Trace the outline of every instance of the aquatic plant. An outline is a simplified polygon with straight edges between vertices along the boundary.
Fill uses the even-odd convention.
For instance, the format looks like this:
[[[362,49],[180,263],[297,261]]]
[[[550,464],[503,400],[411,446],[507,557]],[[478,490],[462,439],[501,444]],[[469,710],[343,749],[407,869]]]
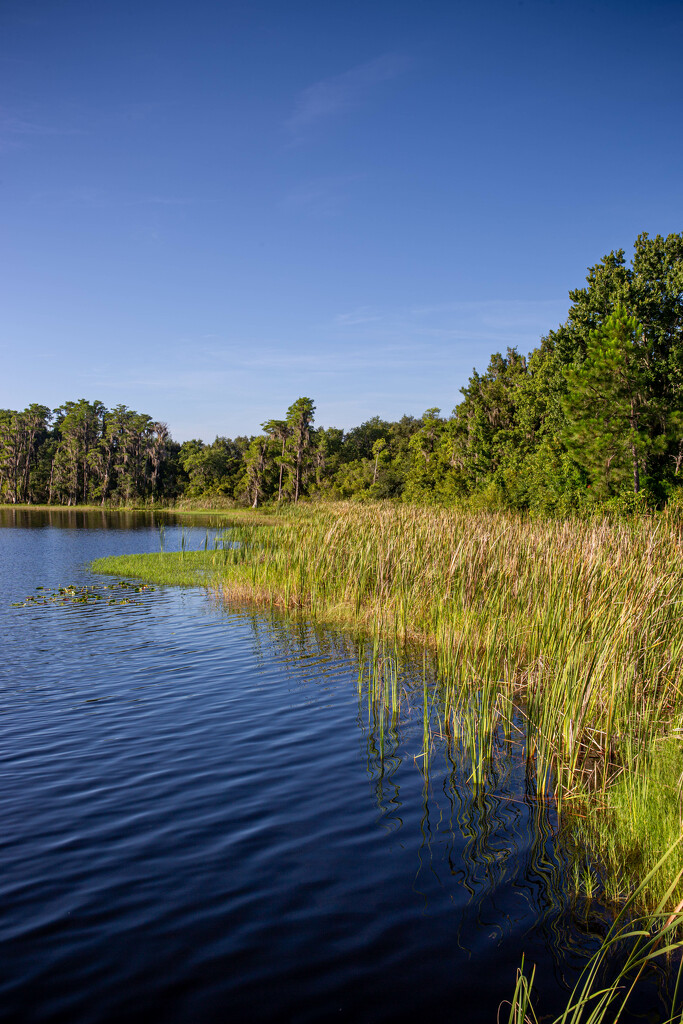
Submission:
[[[600,846],[600,830],[618,830],[629,858],[604,856],[604,864],[620,874],[611,884],[613,895],[626,890],[679,834],[679,815],[657,812],[664,826],[655,836],[644,826],[654,806],[652,788],[641,783],[655,771],[663,737],[674,737],[683,723],[683,530],[673,517],[624,521],[532,521],[513,515],[388,505],[319,505],[302,507],[281,518],[271,531],[242,524],[213,550],[102,560],[92,567],[159,582],[207,585],[229,604],[251,603],[323,621],[347,624],[360,635],[383,637],[398,650],[409,641],[419,641],[429,650],[444,692],[438,728],[463,733],[470,747],[473,780],[482,782],[499,734],[521,731],[538,794],[554,798],[560,810],[579,814],[584,836]],[[640,786],[637,823],[620,811],[619,792]],[[662,883],[652,875],[648,900],[657,901]]]
[[[29,595],[22,601],[12,603],[12,607],[35,607],[48,605],[85,604],[90,604],[104,601],[106,605],[118,605],[141,604],[129,595],[154,591],[155,588],[145,583],[140,584],[124,581],[118,583],[106,585],[84,585],[70,584],[51,591],[40,585],[35,587],[36,593]],[[117,600],[117,597],[123,592],[124,596]]]
[[[587,963],[571,993],[564,1009],[552,1024],[615,1024],[628,1009],[644,975],[660,961],[664,961],[674,980],[669,992],[670,1016],[661,1024],[683,1023],[683,1011],[680,1007],[679,993],[683,971],[683,940],[680,933],[683,901],[671,913],[666,908],[683,872],[677,873],[652,914],[642,918],[635,917],[634,911],[643,896],[652,890],[655,877],[662,874],[669,878],[670,872],[663,871],[679,846],[678,840],[659,860],[642,880],[613,922],[605,939]],[[523,957],[509,1009],[508,1024],[539,1024],[532,1000],[535,968],[527,978]],[[501,1006],[498,1017],[501,1021]]]

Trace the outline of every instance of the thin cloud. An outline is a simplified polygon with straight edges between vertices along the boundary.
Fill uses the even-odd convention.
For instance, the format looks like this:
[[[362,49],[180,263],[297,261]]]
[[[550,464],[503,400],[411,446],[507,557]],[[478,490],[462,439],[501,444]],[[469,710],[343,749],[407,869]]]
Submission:
[[[98,209],[108,207],[111,201],[109,193],[105,190],[96,186],[78,186],[73,188],[62,190],[44,190],[34,193],[28,201],[30,205],[49,206],[58,208],[67,207],[84,207],[90,209]]]
[[[12,114],[5,111],[0,111],[0,149],[11,150],[29,145],[31,140],[53,137],[73,136],[83,134],[79,129],[60,125],[56,123],[52,124],[33,120]]]
[[[335,319],[335,325],[346,327],[350,327],[372,323],[377,323],[383,321],[386,317],[373,311],[367,307],[362,307],[354,311],[337,315]]]
[[[293,134],[300,133],[319,122],[356,106],[362,102],[364,97],[378,84],[394,79],[404,73],[412,63],[409,59],[401,55],[387,54],[376,58],[339,75],[322,80],[303,90],[299,95],[292,113],[285,123],[285,128]]]
[[[170,206],[182,206],[196,204],[199,200],[192,197],[178,197],[155,195],[151,196],[143,197],[127,201],[124,205],[147,205]]]
[[[458,301],[390,310],[362,308],[338,314],[329,327],[340,336],[364,337],[368,341],[381,341],[391,338],[395,340],[405,339],[412,343],[419,339],[421,343],[429,339],[436,342],[451,340],[459,344],[484,343],[493,348],[504,348],[509,345],[526,351],[537,345],[541,337],[566,317],[567,299],[552,300],[520,300]]]
[[[35,122],[16,116],[5,113],[0,113],[0,132],[10,135],[23,136],[64,136],[81,134],[81,132],[77,129]]]
[[[341,211],[347,198],[349,185],[361,176],[355,175],[349,176],[322,178],[305,182],[298,188],[287,194],[280,205],[284,211],[294,213],[303,213],[318,218],[324,218],[338,215]]]
[[[63,190],[46,190],[32,194],[29,202],[34,205],[48,205],[57,207],[116,208],[145,206],[180,207],[210,201],[205,199],[157,195],[124,196],[96,186],[80,186]]]

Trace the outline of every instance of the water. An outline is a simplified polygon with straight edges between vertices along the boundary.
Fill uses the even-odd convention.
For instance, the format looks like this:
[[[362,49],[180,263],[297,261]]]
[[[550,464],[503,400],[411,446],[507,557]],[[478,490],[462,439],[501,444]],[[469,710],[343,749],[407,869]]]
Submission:
[[[228,612],[200,590],[163,588],[137,595],[130,606],[95,604],[14,608],[36,588],[113,582],[90,572],[86,563],[99,555],[159,550],[158,522],[145,515],[0,512],[0,624],[3,640],[0,673],[0,1021],[11,1022],[322,1022],[411,1022],[426,1012],[450,1021],[494,1022],[499,1003],[511,995],[522,953],[537,966],[539,995],[551,1011],[561,1005],[587,953],[605,927],[605,917],[570,897],[554,815],[527,794],[520,749],[501,747],[494,776],[483,793],[473,789],[457,749],[437,741],[426,772],[422,749],[421,666],[403,667],[401,713],[393,720],[358,691],[357,650],[349,636],[254,614]],[[183,527],[166,519],[164,547],[179,549]],[[189,547],[204,546],[206,523],[184,536]],[[651,997],[649,1020],[661,1020],[655,995]]]

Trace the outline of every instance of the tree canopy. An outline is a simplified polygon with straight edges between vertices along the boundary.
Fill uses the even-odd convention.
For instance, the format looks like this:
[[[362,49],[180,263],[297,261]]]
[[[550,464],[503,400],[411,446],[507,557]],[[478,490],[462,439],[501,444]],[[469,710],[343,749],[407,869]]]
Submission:
[[[492,355],[486,370],[474,370],[449,416],[435,407],[392,423],[376,416],[348,431],[314,425],[315,406],[311,397],[298,397],[281,416],[266,420],[258,436],[174,443],[165,424],[120,404],[110,411],[99,401],[69,401],[55,410],[36,403],[21,411],[0,410],[0,500],[7,502],[108,503],[119,504],[217,496],[250,505],[315,497],[471,504],[475,507],[509,507],[538,512],[564,513],[606,501],[660,505],[683,492],[683,234],[649,237],[645,232],[636,239],[630,264],[622,250],[612,251],[587,270],[586,286],[571,290],[567,321],[549,332],[527,356],[514,349]]]

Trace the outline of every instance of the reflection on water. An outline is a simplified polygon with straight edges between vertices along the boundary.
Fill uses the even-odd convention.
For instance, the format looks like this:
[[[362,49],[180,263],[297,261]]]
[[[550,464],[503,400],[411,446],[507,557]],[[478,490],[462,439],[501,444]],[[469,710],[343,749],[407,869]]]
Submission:
[[[102,531],[148,533],[157,536],[164,547],[167,535],[171,541],[170,550],[180,550],[184,534],[186,541],[193,537],[195,548],[203,547],[207,535],[213,547],[214,538],[223,534],[227,521],[211,514],[197,514],[131,510],[117,511],[106,508],[96,510],[64,507],[55,507],[34,509],[24,506],[17,508],[5,506],[0,508],[0,528],[31,529],[53,528],[57,530]],[[155,550],[159,550],[161,544],[157,543]],[[121,554],[127,550],[124,545]]]
[[[358,644],[349,635],[247,611],[227,610],[199,590],[158,589],[128,606],[105,610],[96,604],[11,608],[9,603],[39,585],[93,584],[86,562],[102,554],[159,549],[158,524],[152,516],[67,512],[3,513],[0,543],[3,630],[0,819],[0,1021],[328,1021],[408,1021],[435,1012],[457,1021],[495,1021],[498,1004],[510,996],[522,953],[538,967],[539,995],[551,1009],[560,1006],[581,965],[608,925],[605,913],[568,895],[567,860],[552,803],[534,799],[530,771],[516,730],[498,729],[482,776],[469,737],[455,718],[443,729],[443,696],[427,660]],[[181,545],[183,525],[164,517],[167,548]],[[200,523],[189,539],[201,547],[208,523]],[[651,991],[647,1010],[660,1006]]]
[[[439,683],[419,651],[402,655],[389,647],[368,653],[350,637],[312,625],[273,617],[264,635],[264,616],[242,612],[252,626],[254,646],[259,658],[273,657],[270,645],[274,638],[294,686],[300,686],[310,672],[319,686],[320,661],[342,662],[358,674],[356,723],[362,736],[361,756],[366,762],[372,800],[377,810],[375,824],[389,834],[404,829],[404,800],[415,802],[414,775],[421,779],[419,797],[419,839],[412,890],[421,900],[423,914],[437,909],[448,890],[454,908],[448,936],[469,959],[488,946],[519,942],[520,951],[543,945],[542,968],[548,973],[539,986],[546,989],[549,974],[555,983],[556,1006],[568,995],[587,959],[607,934],[612,918],[606,909],[579,898],[568,884],[575,856],[562,840],[554,801],[537,796],[533,766],[527,758],[521,738],[525,734],[521,715],[514,716],[516,741],[503,727],[498,730],[484,785],[478,783],[467,738],[438,727],[444,716]],[[655,989],[644,996],[646,1006],[660,1006]],[[465,902],[458,898],[460,889],[466,894]]]
[[[87,510],[59,506],[39,509],[4,507],[0,509],[0,527],[33,528],[53,527],[61,529],[114,530],[130,530],[157,526],[168,521],[168,515],[163,513],[132,511],[114,511],[104,508],[100,510]]]

